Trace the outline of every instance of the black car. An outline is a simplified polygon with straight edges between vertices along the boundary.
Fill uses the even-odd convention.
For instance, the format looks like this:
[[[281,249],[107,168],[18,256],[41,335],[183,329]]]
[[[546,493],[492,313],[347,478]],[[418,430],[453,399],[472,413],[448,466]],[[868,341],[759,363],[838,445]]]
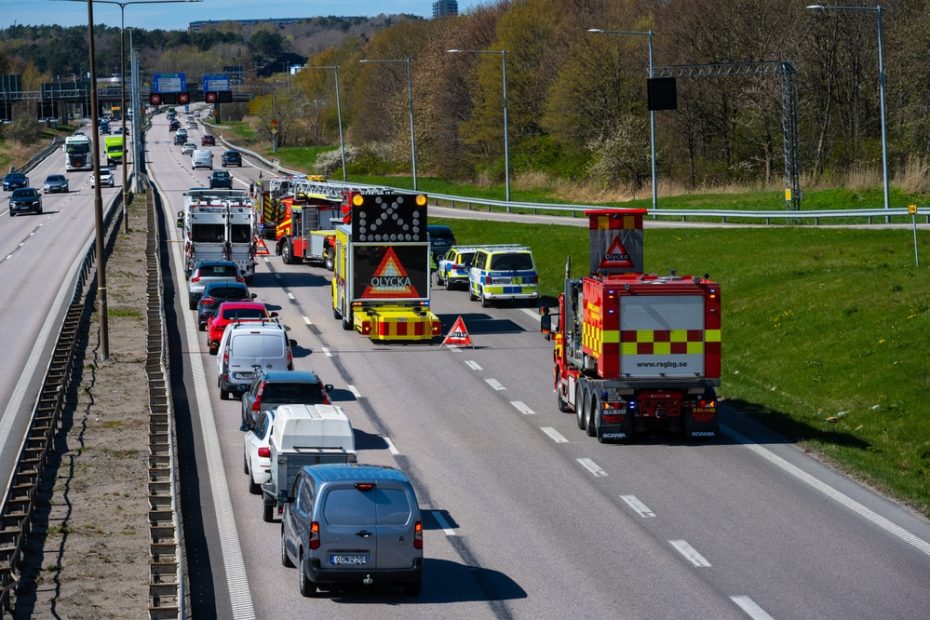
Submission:
[[[65,175],[59,174],[52,174],[47,177],[43,185],[43,189],[44,193],[69,192],[69,180]]]
[[[198,326],[201,331],[205,331],[207,322],[213,315],[220,304],[226,301],[251,301],[257,296],[250,293],[246,285],[240,282],[213,282],[207,284],[199,301],[197,308]]]
[[[19,188],[25,188],[29,186],[29,179],[24,173],[18,172],[10,172],[2,178],[2,187],[3,191],[10,191]]]
[[[215,170],[210,177],[209,188],[225,188],[232,189],[232,177],[229,172],[222,170]]]
[[[169,131],[175,131],[179,129],[180,129],[180,123],[181,122],[176,119],[174,119],[170,121],[169,126]]]
[[[23,212],[31,212],[37,214],[43,214],[41,195],[36,189],[27,187],[15,189],[12,193],[9,200],[9,213],[11,217]]]
[[[237,151],[233,150],[229,150],[224,152],[222,156],[222,167],[235,166],[242,167],[242,161],[241,154]]]
[[[215,146],[216,144],[214,135],[207,134],[202,136],[201,142],[201,146]]]
[[[174,139],[174,144],[177,145],[182,145],[186,143],[187,141],[187,136],[183,134],[175,134]]]
[[[304,371],[268,371],[257,376],[250,387],[241,397],[242,407],[242,430],[246,430],[254,425],[261,411],[276,410],[277,406],[284,404],[331,404],[329,394],[333,389],[333,385],[323,383],[315,373]]]

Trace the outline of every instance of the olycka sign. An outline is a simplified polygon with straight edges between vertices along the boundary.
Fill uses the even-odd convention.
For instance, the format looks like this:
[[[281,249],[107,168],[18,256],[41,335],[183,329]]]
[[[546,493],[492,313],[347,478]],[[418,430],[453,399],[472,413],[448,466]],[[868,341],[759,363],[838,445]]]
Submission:
[[[381,246],[369,246],[362,248],[356,248],[355,261],[357,294],[355,298],[386,300],[392,299],[407,300],[426,298],[428,293],[428,265],[425,247]]]

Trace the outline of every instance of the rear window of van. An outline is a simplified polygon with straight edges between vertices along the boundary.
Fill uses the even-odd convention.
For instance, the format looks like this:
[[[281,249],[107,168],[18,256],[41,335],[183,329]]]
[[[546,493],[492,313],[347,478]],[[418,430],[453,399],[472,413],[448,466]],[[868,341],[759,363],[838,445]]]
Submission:
[[[496,254],[491,257],[490,269],[494,271],[505,271],[528,270],[534,270],[532,256],[528,253],[510,253]]]
[[[284,356],[284,340],[281,335],[269,334],[258,334],[247,333],[235,335],[232,345],[232,354],[238,357],[263,358],[279,358]]]
[[[377,525],[375,505],[375,494],[372,490],[364,492],[354,488],[334,488],[327,494],[324,506],[324,518],[327,523],[334,525]]]

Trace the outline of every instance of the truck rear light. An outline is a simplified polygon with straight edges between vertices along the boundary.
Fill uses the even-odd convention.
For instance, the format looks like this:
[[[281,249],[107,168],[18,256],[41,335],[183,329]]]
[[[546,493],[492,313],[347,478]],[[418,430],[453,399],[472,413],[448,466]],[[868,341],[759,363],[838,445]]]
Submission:
[[[423,527],[421,521],[416,521],[414,528],[414,540],[413,545],[415,549],[423,550]]]
[[[602,415],[602,419],[605,424],[620,424],[622,421],[622,416],[618,414],[612,413],[605,413]]]
[[[257,453],[258,457],[263,458],[270,458],[270,448],[266,446],[261,446],[263,447],[259,447]]]
[[[320,548],[320,526],[318,522],[314,521],[310,524],[309,539],[309,548],[313,550]]]

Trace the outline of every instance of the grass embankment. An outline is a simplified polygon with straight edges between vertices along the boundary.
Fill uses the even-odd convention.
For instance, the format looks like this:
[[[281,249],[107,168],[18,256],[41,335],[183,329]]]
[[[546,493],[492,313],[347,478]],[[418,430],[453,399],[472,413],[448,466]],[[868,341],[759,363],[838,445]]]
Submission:
[[[648,272],[709,274],[721,284],[724,308],[724,359],[721,395],[729,402],[875,486],[899,497],[930,516],[930,417],[925,394],[930,387],[930,370],[927,365],[926,335],[930,312],[930,270],[915,267],[911,230],[757,229],[655,229],[647,231],[645,261]],[[534,249],[544,295],[556,295],[562,283],[566,256],[571,254],[574,278],[588,269],[588,238],[586,229],[559,226],[508,224],[442,219],[436,221],[452,226],[459,243],[526,243]],[[921,256],[930,257],[930,236],[919,234]]]

